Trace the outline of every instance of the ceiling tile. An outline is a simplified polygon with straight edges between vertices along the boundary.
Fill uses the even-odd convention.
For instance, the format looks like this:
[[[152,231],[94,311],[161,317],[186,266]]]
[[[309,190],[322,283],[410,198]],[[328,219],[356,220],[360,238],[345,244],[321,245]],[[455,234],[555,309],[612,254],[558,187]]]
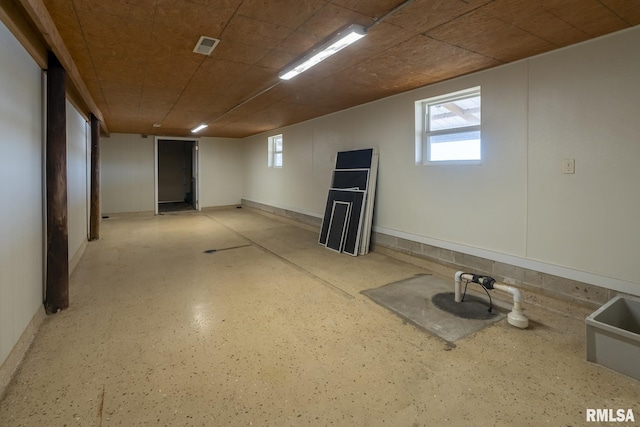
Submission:
[[[184,89],[172,89],[165,86],[155,86],[144,84],[141,90],[141,98],[146,99],[153,100],[157,102],[169,102],[174,103],[178,100],[180,96]]]
[[[417,0],[388,18],[384,21],[413,32],[425,32],[437,27],[448,23],[455,19],[480,7],[493,0]]]
[[[155,23],[157,31],[175,30],[187,31],[200,36],[204,35],[216,38],[220,38],[222,32],[235,13],[242,0],[220,0],[199,2],[194,1],[158,0],[158,5],[156,11]],[[193,42],[194,47],[197,39],[197,37]]]
[[[198,123],[211,120],[212,124],[203,135],[240,137],[336,111],[393,94],[565,46],[640,23],[640,9],[633,0],[416,0],[370,28],[368,36],[290,81],[279,81],[276,76],[280,70],[338,30],[350,24],[369,26],[402,2],[394,0],[43,0],[48,9],[93,99],[100,109],[110,131],[183,136]],[[215,51],[208,57],[191,52],[201,35],[222,39]],[[161,131],[150,128],[154,121],[162,121]],[[255,96],[276,83],[270,90]]]
[[[582,41],[588,39],[589,35],[585,32],[574,26],[545,9],[540,2],[532,2],[528,0],[497,0],[482,8],[482,12],[500,19],[504,22],[531,33],[558,46],[564,46]]]
[[[279,82],[279,80],[273,72],[273,70],[259,67],[251,67],[248,71],[235,81],[233,87],[229,89],[229,93],[238,93],[244,100],[251,97],[277,82]]]
[[[99,107],[105,104],[103,92],[101,88],[100,83],[96,78],[88,78],[83,80],[86,86],[93,99]]]
[[[222,39],[234,42],[242,43],[253,46],[273,49],[287,37],[293,31],[280,25],[268,23],[239,15],[235,15],[231,20],[221,36]]]
[[[328,3],[323,0],[273,0],[269,1],[265,0],[244,0],[236,13],[240,15],[273,24],[284,26],[291,29],[296,29],[310,18]]]
[[[141,86],[129,84],[125,82],[109,81],[100,82],[100,88],[104,93],[106,98],[110,98],[130,96],[140,97],[142,91]]]
[[[315,35],[322,39],[326,38],[335,32],[351,24],[369,25],[372,21],[371,17],[367,16],[345,8],[330,4],[323,8],[298,29],[299,31]]]
[[[187,54],[192,54],[194,57],[199,54],[192,52],[202,35],[208,35],[199,32],[182,28],[162,29],[155,27],[147,43],[144,44],[145,47],[152,56],[169,56],[175,53]],[[204,57],[200,55],[199,58],[201,59]]]
[[[461,75],[499,65],[500,61],[428,37],[419,35],[347,71],[348,76],[365,76],[357,80],[373,79],[368,82],[377,86],[398,91],[403,91],[409,88],[422,86],[440,81],[449,77],[451,72]]]
[[[602,3],[607,7],[614,13],[630,25],[640,25],[640,5],[637,1],[629,0],[602,0]]]
[[[96,67],[96,73],[99,81],[104,82],[117,82],[137,85],[141,86],[145,79],[145,62],[141,59],[134,62],[124,63],[118,59],[108,59],[100,62]]]
[[[163,127],[169,128],[170,127],[187,129],[188,130],[200,124],[207,119],[207,116],[200,111],[196,110],[188,111],[190,110],[176,110],[174,109],[166,116],[163,122]]]
[[[294,31],[285,39],[279,44],[276,50],[285,53],[295,56],[299,56],[311,50],[315,46],[319,44],[323,39],[319,37],[308,33]]]
[[[366,49],[375,52],[380,52],[405,41],[415,35],[415,32],[407,31],[390,23],[382,22],[369,30],[367,36],[357,42],[357,44],[354,44],[354,48],[361,49]]]
[[[156,87],[162,86],[173,89],[182,89],[187,85],[206,58],[201,55],[195,55],[191,52],[187,53],[176,53],[172,56],[163,57],[153,57],[148,60],[144,66],[144,84]]]
[[[128,100],[124,99],[119,101],[106,101],[112,111],[117,111],[119,115],[124,115],[134,117],[136,117],[138,112],[138,102],[131,102]]]
[[[331,3],[340,7],[351,10],[370,17],[380,17],[393,9],[402,2],[398,0],[384,0],[380,1],[360,0],[332,0]]]
[[[70,1],[42,0],[52,18],[57,24],[60,33],[63,34],[72,35],[80,30],[80,25],[75,12],[74,4]]]
[[[551,50],[555,47],[553,44],[480,11],[474,11],[428,32],[429,35],[436,39],[501,61],[508,62]]]
[[[252,113],[252,122],[250,126],[257,132],[284,126],[288,123],[297,123],[310,117],[299,105],[285,101],[280,101],[268,108]],[[226,117],[217,124],[217,130],[230,132],[237,126],[247,126],[244,119],[245,114],[238,110]]]
[[[103,0],[99,1],[87,0],[73,0],[73,3],[78,11],[84,12],[86,11],[98,15],[110,15],[110,16],[141,21],[152,21],[156,7],[157,0]]]
[[[237,110],[243,113],[245,117],[249,116],[253,113],[269,107],[282,99],[289,97],[291,93],[280,83],[279,85],[266,92],[259,95],[247,102],[242,104],[242,106],[237,108]],[[227,113],[232,107],[222,112],[223,113]],[[216,118],[217,120],[221,120],[222,116]],[[218,123],[214,119],[213,123]]]
[[[541,0],[543,7],[561,19],[592,36],[599,36],[628,27],[629,25],[599,0]]]
[[[111,47],[120,45],[125,46],[146,46],[150,43],[153,26],[152,21],[143,21],[130,18],[100,13],[94,13],[86,9],[78,10],[78,17],[81,23],[82,33],[80,36],[86,40],[89,50],[92,51],[102,49],[107,49]]]
[[[293,55],[275,51],[272,51],[259,61],[256,65],[266,68],[269,68],[275,71],[278,71],[282,69],[287,65],[293,62],[297,57]]]
[[[211,58],[216,59],[252,65],[257,63],[270,53],[271,51],[265,48],[252,46],[240,43],[236,43],[225,40],[221,40],[213,52],[210,56]]]
[[[346,83],[337,79],[316,79],[313,84],[306,84],[303,90],[295,89],[286,99],[301,105],[314,106],[314,105],[334,111],[343,109],[370,99],[371,89],[367,86],[359,82],[350,81]]]
[[[201,85],[206,85],[215,89],[231,89],[230,85],[235,81],[242,78],[242,76],[252,68],[251,65],[238,62],[210,59],[203,62],[193,77],[192,84]]]

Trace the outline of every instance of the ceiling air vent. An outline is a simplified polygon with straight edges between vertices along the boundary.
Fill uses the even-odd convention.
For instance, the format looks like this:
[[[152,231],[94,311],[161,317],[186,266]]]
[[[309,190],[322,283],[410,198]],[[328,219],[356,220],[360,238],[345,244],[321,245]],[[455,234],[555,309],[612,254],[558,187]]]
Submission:
[[[211,37],[201,36],[194,49],[193,52],[205,55],[210,55],[218,44],[220,40]]]

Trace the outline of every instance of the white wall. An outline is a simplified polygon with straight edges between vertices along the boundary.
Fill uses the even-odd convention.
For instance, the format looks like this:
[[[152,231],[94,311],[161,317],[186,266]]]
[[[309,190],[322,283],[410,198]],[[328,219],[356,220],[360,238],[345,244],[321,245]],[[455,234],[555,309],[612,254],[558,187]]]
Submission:
[[[640,157],[638,109],[640,65],[640,26],[635,28],[519,62],[455,79],[246,139],[244,198],[321,217],[337,150],[378,147],[380,151],[379,179],[374,226],[378,231],[611,288],[640,295],[640,284],[633,264],[638,258],[640,194],[636,188],[640,180],[640,169],[635,164]],[[415,165],[414,101],[480,85],[482,89],[482,165]],[[284,168],[267,169],[267,137],[282,132],[284,140]],[[562,158],[576,158],[576,174],[562,175]]]
[[[143,138],[138,134],[111,134],[110,138],[101,138],[101,185],[102,213],[138,212],[155,211],[154,194],[155,190],[154,181],[155,160],[154,155],[154,137]]]
[[[90,138],[90,126],[82,115],[67,100],[66,105],[67,133],[67,192],[69,261],[83,248],[88,236],[88,226],[89,188],[88,179],[90,164],[89,158],[90,148],[89,142]]]
[[[41,70],[1,22],[0,24],[0,200],[0,298],[0,366],[42,304],[43,274],[42,125]]]
[[[101,179],[102,209],[104,213],[137,212],[154,211],[154,171],[155,165],[153,137],[143,138],[136,134],[113,134],[108,138],[101,138]],[[241,140],[228,138],[204,138],[199,138],[200,176],[200,191],[199,200],[201,208],[240,204],[243,185],[243,148]]]
[[[530,68],[529,162],[530,166],[528,201],[529,211],[527,257],[639,283],[637,270],[640,253],[640,169],[637,164],[640,159],[640,26],[631,30],[552,55],[543,56],[532,62]],[[576,175],[561,175],[560,164],[563,158],[575,159]]]
[[[520,63],[508,68],[504,67],[489,73],[480,73],[473,79],[459,79],[380,101],[266,134],[248,138],[246,180],[244,197],[259,202],[322,215],[337,151],[360,148],[379,147],[380,155],[375,224],[380,227],[501,252],[524,255],[526,184],[526,138],[526,105],[520,102],[526,98],[526,63]],[[482,165],[441,165],[415,166],[414,121],[414,101],[470,87],[482,85],[483,117],[483,155],[485,159]],[[282,169],[267,168],[267,136],[281,131],[284,139],[284,165]],[[488,207],[470,212],[468,205]],[[511,103],[511,108],[500,108]]]
[[[340,132],[343,125],[341,115],[337,114],[316,120],[247,138],[244,142],[245,146],[243,198],[270,205],[318,216],[324,208],[336,151],[355,147],[348,132]],[[268,168],[268,136],[283,133],[283,166],[279,168]]]
[[[202,208],[240,204],[243,185],[243,145],[241,140],[228,138],[214,138],[204,137],[199,139],[200,173],[200,190],[199,201]]]

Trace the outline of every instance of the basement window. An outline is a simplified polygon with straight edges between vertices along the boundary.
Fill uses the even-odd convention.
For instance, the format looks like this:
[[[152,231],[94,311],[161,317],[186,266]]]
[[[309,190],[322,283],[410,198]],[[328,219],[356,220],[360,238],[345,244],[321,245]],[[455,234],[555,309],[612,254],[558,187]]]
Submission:
[[[277,168],[282,168],[283,164],[283,138],[282,134],[278,134],[280,135],[275,135],[268,138],[268,167]]]
[[[416,113],[416,164],[447,163],[467,163],[478,164],[481,159],[481,99],[480,86],[469,89],[419,101],[415,103]]]

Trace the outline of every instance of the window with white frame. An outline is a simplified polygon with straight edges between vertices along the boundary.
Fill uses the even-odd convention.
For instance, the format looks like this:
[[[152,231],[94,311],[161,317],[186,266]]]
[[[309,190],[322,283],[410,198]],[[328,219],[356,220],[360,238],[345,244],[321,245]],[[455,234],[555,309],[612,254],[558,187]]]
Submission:
[[[440,162],[459,162],[478,163],[481,159],[481,99],[480,86],[416,102],[416,163],[425,164]]]
[[[280,135],[275,135],[268,138],[268,166],[275,168],[281,168],[283,165],[283,138],[282,134],[278,134]]]

